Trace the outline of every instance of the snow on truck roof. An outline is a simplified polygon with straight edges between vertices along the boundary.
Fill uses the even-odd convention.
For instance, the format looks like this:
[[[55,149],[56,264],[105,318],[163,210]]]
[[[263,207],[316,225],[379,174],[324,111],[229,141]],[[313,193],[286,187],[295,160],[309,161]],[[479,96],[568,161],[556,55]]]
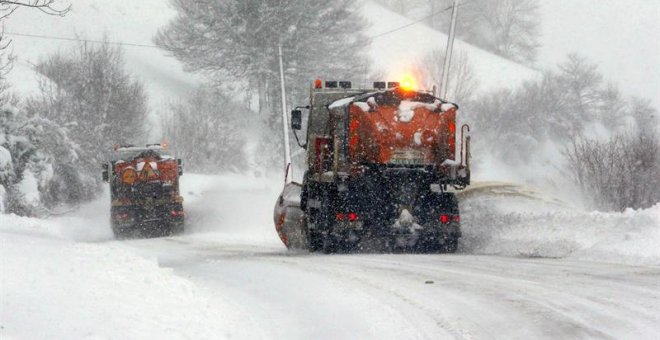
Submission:
[[[413,110],[419,107],[423,107],[433,111],[438,110],[441,112],[445,112],[453,108],[457,110],[459,105],[442,100],[428,93],[416,91],[415,90],[413,95],[399,98],[400,102],[399,103],[400,109],[408,110],[412,109]],[[357,106],[364,111],[369,111],[368,103],[375,104],[376,98],[379,94],[392,97],[398,97],[399,95],[392,90],[387,90],[385,91],[369,91],[358,95],[342,98],[335,101],[328,105],[328,109],[332,110],[344,106],[352,104]]]
[[[130,160],[141,157],[148,157],[146,156],[156,157],[162,159],[173,159],[173,157],[165,153],[166,149],[159,144],[151,144],[144,147],[129,146],[125,146],[117,147],[112,154],[112,161],[119,161]]]

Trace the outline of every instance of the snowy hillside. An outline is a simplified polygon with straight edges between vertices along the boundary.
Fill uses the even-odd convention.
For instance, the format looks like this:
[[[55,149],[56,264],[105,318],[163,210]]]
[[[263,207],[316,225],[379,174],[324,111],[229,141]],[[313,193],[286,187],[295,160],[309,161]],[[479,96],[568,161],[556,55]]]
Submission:
[[[544,67],[553,65],[563,60],[567,53],[576,52],[595,62],[609,81],[619,84],[626,94],[650,99],[656,108],[660,109],[660,17],[660,2],[653,0],[583,0],[579,1],[567,0],[554,0],[542,2],[541,14],[543,31],[541,39],[542,46],[540,51],[539,62]]]
[[[376,38],[372,42],[370,55],[374,63],[374,69],[384,71],[390,80],[400,79],[403,74],[409,73],[413,63],[420,62],[430,52],[436,50],[444,51],[446,49],[447,35],[432,29],[420,23]],[[454,46],[456,55],[465,52],[479,82],[479,90],[490,90],[498,88],[512,88],[524,81],[539,77],[539,73],[536,71],[483,50],[457,39]],[[367,1],[363,7],[363,14],[372,25],[369,29],[369,36],[376,36],[388,32],[396,28],[411,24],[413,20],[391,11],[371,1]]]

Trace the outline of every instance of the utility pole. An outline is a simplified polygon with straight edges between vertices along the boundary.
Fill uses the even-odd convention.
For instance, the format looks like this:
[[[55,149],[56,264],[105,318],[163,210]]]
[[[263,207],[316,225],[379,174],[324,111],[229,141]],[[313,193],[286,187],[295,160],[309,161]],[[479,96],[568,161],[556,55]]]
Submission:
[[[447,47],[444,61],[442,79],[440,91],[441,99],[447,100],[448,81],[449,71],[451,61],[455,32],[456,21],[458,12],[459,0],[454,0],[452,11],[452,15],[449,34],[448,37]]]
[[[282,118],[283,125],[284,145],[284,165],[286,173],[285,174],[285,184],[292,180],[293,173],[291,163],[291,159],[289,137],[289,133],[288,124],[289,124],[287,112],[286,101],[285,83],[283,67],[282,46],[281,42],[278,44],[279,60],[280,76],[281,84]]]

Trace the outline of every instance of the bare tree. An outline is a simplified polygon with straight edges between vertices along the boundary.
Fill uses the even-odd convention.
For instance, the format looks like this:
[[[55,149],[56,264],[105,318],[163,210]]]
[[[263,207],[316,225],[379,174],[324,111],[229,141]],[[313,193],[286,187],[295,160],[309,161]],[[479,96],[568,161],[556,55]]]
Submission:
[[[5,19],[16,10],[21,7],[37,9],[49,15],[65,16],[70,10],[72,5],[56,5],[56,0],[0,0],[0,19]]]
[[[604,142],[593,140],[574,140],[571,146],[563,151],[568,161],[568,169],[571,177],[594,208],[609,211],[613,210],[620,211],[626,208],[646,208],[660,202],[660,193],[657,189],[660,185],[660,141],[656,133],[651,134],[627,135],[617,135]]]
[[[217,89],[210,87],[201,87],[183,101],[172,103],[165,115],[164,128],[164,134],[170,141],[178,157],[184,159],[188,168],[192,171],[207,173],[222,171],[237,171],[246,167],[245,147],[248,137],[244,131],[247,126],[254,116],[247,107],[238,103]]]
[[[474,96],[479,84],[478,80],[469,60],[468,54],[464,51],[459,51],[452,60],[449,73],[448,90],[447,98],[443,98],[460,104],[470,101]],[[442,68],[445,52],[441,50],[434,50],[424,57],[421,64],[420,81],[429,88],[433,85],[440,85],[442,77]]]
[[[559,81],[563,84],[571,102],[580,118],[585,121],[589,121],[594,118],[601,96],[601,92],[600,87],[602,83],[602,76],[598,71],[596,65],[590,63],[583,57],[576,54],[569,54],[566,61],[559,64]]]
[[[544,142],[549,141],[554,144],[561,145],[583,137],[588,126],[601,125],[612,133],[630,131],[631,126],[626,126],[626,117],[642,116],[647,117],[653,114],[643,105],[631,105],[623,99],[616,85],[601,83],[602,76],[595,66],[578,56],[572,55],[559,65],[558,71],[546,71],[541,79],[526,82],[515,90],[500,90],[492,92],[470,102],[466,111],[484,138],[484,147],[507,162],[526,161],[536,153],[534,148]],[[501,145],[515,145],[517,150],[521,148],[524,152],[511,152],[511,148],[502,148]],[[643,122],[641,125],[654,126]]]
[[[534,63],[538,52],[540,29],[539,0],[472,0],[463,2],[460,7],[456,33],[458,37],[484,49],[518,62],[527,63]],[[449,28],[450,16],[448,12],[434,16],[430,19],[432,28],[447,32]],[[432,10],[442,9],[453,4],[453,0],[427,0],[428,13],[432,13]]]
[[[633,97],[630,106],[630,114],[633,118],[635,122],[637,132],[641,135],[650,135],[655,133],[658,128],[658,112],[651,104],[649,100]]]
[[[37,9],[49,15],[65,16],[70,10],[72,5],[56,5],[54,0],[0,0],[0,79],[4,79],[6,75],[11,69],[14,60],[14,56],[11,52],[7,50],[11,42],[4,38],[4,24],[6,19],[19,8],[23,7],[28,8]]]

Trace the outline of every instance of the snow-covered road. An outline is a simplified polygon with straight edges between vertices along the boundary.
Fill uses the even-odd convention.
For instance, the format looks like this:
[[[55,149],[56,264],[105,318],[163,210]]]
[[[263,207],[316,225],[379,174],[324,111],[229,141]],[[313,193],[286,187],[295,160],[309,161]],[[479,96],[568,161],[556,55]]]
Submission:
[[[660,268],[591,263],[552,259],[536,259],[465,255],[325,255],[291,254],[276,247],[192,241],[183,238],[131,242],[144,256],[157,258],[160,266],[173,268],[175,273],[202,287],[213,296],[230,300],[250,323],[251,335],[279,339],[409,339],[433,339],[558,338],[640,339],[660,335]]]
[[[658,208],[615,216],[554,210],[550,205],[535,206],[533,215],[518,214],[507,230],[497,218],[490,222],[476,212],[485,204],[496,208],[495,195],[464,204],[465,239],[456,255],[368,254],[325,255],[288,252],[279,242],[270,221],[278,184],[248,178],[187,175],[184,183],[189,230],[183,235],[167,238],[120,241],[112,240],[107,223],[107,201],[93,202],[73,216],[42,220],[0,215],[0,338],[87,338],[102,339],[153,338],[198,339],[202,338],[277,339],[489,339],[535,338],[656,339],[660,337],[660,268],[657,253],[643,247],[657,246]],[[511,197],[503,197],[507,206],[520,212],[524,203]],[[537,244],[548,243],[561,250],[548,252]],[[591,260],[597,255],[606,253],[608,262]],[[627,231],[618,239],[619,226],[623,224]],[[530,232],[530,220],[539,230]],[[562,228],[566,220],[576,224]]]

